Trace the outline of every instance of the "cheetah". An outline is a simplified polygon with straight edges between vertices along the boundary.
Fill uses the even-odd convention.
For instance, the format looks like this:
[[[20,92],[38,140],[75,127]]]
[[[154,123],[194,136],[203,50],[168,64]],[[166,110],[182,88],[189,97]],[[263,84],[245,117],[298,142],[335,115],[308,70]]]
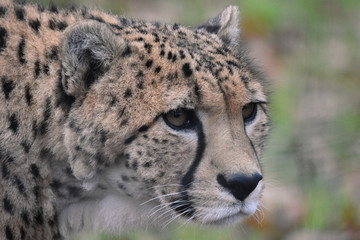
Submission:
[[[167,224],[175,220],[214,225],[231,224],[253,214],[257,209],[264,185],[260,160],[269,128],[268,104],[265,81],[258,69],[247,56],[240,41],[239,12],[237,6],[229,6],[216,17],[194,29],[175,24],[142,21],[113,15],[102,11],[83,8],[58,9],[52,3],[47,10],[35,4],[21,4],[8,0],[0,0],[0,196],[2,205],[0,209],[0,239],[65,239],[84,231],[102,231],[117,235],[130,229],[153,224]]]

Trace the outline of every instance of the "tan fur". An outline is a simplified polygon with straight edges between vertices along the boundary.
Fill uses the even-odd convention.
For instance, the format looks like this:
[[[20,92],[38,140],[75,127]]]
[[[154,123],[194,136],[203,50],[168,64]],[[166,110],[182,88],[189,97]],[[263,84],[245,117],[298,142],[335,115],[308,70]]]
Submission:
[[[37,6],[15,4],[10,1],[0,0],[0,10],[5,9],[0,18],[0,157],[1,163],[0,196],[4,204],[0,211],[0,239],[46,239],[67,237],[83,230],[118,232],[135,226],[141,220],[141,213],[151,215],[151,208],[159,203],[166,219],[182,217],[204,223],[225,223],[254,213],[264,185],[261,181],[249,196],[241,203],[216,180],[220,173],[227,178],[240,173],[248,176],[261,172],[259,161],[269,127],[266,102],[262,79],[239,46],[238,9],[232,5],[219,15],[195,30],[176,25],[170,25],[120,18],[100,11],[78,10],[39,11]],[[164,113],[178,109],[194,109],[198,123],[195,129],[173,130],[163,118]],[[250,124],[245,124],[241,115],[243,107],[250,102],[258,102],[257,118]],[[184,186],[188,175],[191,181]],[[181,203],[187,208],[181,210]]]

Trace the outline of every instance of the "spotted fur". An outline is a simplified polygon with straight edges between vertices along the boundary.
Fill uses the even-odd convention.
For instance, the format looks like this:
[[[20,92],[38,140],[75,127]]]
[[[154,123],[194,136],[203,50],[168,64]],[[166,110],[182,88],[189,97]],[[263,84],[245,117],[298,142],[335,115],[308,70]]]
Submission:
[[[140,224],[167,223],[177,218],[210,224],[228,223],[255,212],[263,186],[259,161],[269,127],[266,99],[262,78],[241,48],[238,25],[238,9],[231,5],[215,18],[193,30],[176,24],[153,23],[119,17],[95,10],[79,9],[59,10],[53,4],[47,9],[34,5],[23,5],[5,0],[0,0],[0,196],[2,203],[0,210],[0,239],[62,239],[84,230],[118,233]],[[183,109],[194,112],[192,129],[172,129],[164,119],[164,113]],[[258,106],[255,119],[247,124],[242,117],[242,107],[252,102]],[[256,178],[255,184],[248,182]]]

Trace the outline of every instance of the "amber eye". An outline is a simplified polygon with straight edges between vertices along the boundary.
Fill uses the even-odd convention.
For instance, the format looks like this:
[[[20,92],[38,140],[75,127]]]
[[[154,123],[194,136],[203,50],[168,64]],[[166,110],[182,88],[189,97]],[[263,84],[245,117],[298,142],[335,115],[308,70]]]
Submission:
[[[249,103],[244,106],[242,110],[242,114],[243,120],[245,124],[251,122],[256,117],[257,109],[257,104],[255,103]]]
[[[181,109],[177,109],[179,110],[172,110],[165,114],[164,115],[163,117],[166,123],[172,128],[176,130],[182,130],[193,127],[195,123],[195,114],[193,110]]]

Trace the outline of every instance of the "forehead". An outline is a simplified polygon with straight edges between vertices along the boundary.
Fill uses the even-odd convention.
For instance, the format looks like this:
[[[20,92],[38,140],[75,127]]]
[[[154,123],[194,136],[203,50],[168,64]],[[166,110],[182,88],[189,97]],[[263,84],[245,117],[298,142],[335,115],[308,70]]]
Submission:
[[[155,24],[143,22],[129,24],[129,25],[122,30],[122,35],[133,45],[139,50],[140,59],[144,62],[146,68],[154,68],[148,77],[153,78],[157,81],[165,81],[168,89],[170,89],[174,92],[179,91],[188,91],[188,94],[182,94],[183,99],[182,104],[198,105],[193,107],[212,108],[227,105],[237,105],[242,106],[247,103],[254,100],[253,98],[260,98],[264,97],[261,86],[254,78],[247,61],[243,57],[238,56],[215,35],[202,31],[196,31],[177,25]],[[168,94],[168,102],[173,102],[173,94]]]

